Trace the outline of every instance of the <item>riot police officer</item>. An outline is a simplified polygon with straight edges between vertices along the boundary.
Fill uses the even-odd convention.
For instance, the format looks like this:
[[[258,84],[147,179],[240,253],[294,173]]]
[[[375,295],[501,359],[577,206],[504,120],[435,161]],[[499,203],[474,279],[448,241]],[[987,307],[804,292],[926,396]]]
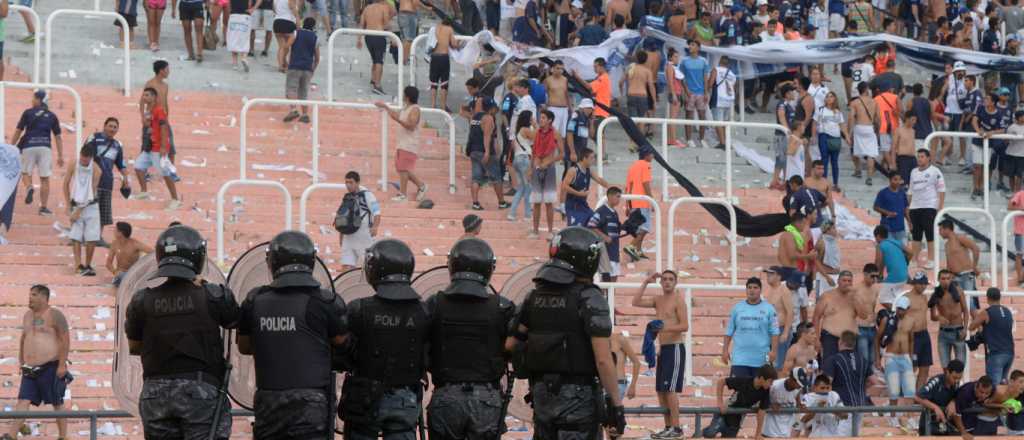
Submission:
[[[269,285],[258,287],[249,292],[243,304],[237,336],[238,349],[241,354],[254,355],[257,390],[254,397],[255,419],[253,434],[255,439],[310,438],[333,437],[334,404],[333,375],[331,370],[332,346],[343,345],[346,328],[345,303],[331,290],[323,289],[313,275],[316,259],[314,243],[306,234],[295,231],[285,231],[274,237],[268,246],[266,260],[274,281]]]
[[[534,289],[528,294],[516,319],[514,334],[507,339],[506,347],[513,350],[520,343],[525,343],[525,366],[529,375],[534,413],[535,439],[599,439],[601,423],[611,428],[613,437],[621,435],[625,424],[610,348],[611,323],[608,304],[601,291],[591,282],[598,265],[601,241],[592,231],[577,226],[564,229],[553,238],[550,249],[551,259],[536,273]],[[604,412],[602,399],[609,402]]]
[[[427,411],[427,417],[431,440],[452,440],[463,439],[498,440],[504,430],[503,398],[500,386],[500,379],[506,371],[504,344],[515,309],[512,302],[493,293],[488,286],[496,264],[494,253],[488,243],[476,238],[467,238],[459,241],[449,250],[448,265],[451,282],[445,289],[429,298],[426,302],[431,319],[429,356],[431,379],[434,384],[434,390]]]
[[[419,295],[410,285],[415,263],[413,254],[407,245],[398,240],[386,239],[377,242],[366,251],[363,269],[365,278],[375,291],[373,296],[352,301],[348,309],[348,322],[350,334],[354,339],[354,365],[344,381],[341,401],[338,412],[344,423],[344,437],[349,440],[375,439],[383,433],[384,440],[412,440],[416,438],[416,426],[421,414],[421,403],[425,373],[425,351],[430,323],[429,316]]]
[[[144,384],[138,402],[145,438],[206,438],[216,425],[216,439],[228,439],[231,428],[230,405],[223,390],[227,365],[223,356],[224,348],[221,329],[233,328],[238,322],[240,311],[232,292],[224,286],[207,283],[199,278],[206,262],[207,246],[199,232],[187,226],[174,226],[163,232],[156,241],[155,252],[158,263],[157,277],[167,277],[166,281],[157,287],[141,289],[135,293],[126,311],[125,330],[131,354],[142,356]]]

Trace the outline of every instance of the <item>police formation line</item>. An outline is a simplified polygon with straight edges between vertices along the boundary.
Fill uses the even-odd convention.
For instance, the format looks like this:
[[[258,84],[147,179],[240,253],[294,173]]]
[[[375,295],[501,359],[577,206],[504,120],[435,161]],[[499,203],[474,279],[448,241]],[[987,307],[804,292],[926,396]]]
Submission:
[[[221,329],[233,329],[239,353],[254,356],[256,377],[254,438],[261,439],[333,438],[335,411],[342,421],[346,439],[413,439],[428,430],[432,439],[498,439],[506,429],[504,422],[515,377],[528,379],[536,439],[600,439],[603,426],[613,438],[624,432],[625,422],[609,345],[612,328],[606,298],[591,281],[598,265],[601,240],[583,227],[566,228],[553,237],[550,260],[540,269],[520,309],[488,288],[497,261],[488,243],[472,237],[458,241],[448,255],[449,285],[425,300],[410,285],[416,262],[409,246],[395,239],[380,240],[367,250],[362,272],[375,294],[346,303],[312,276],[317,263],[315,245],[307,235],[294,231],[281,232],[270,242],[265,259],[274,281],[249,291],[241,307],[227,287],[201,280],[206,257],[206,242],[194,228],[174,225],[157,239],[158,277],[166,277],[164,284],[136,291],[127,309],[125,329],[132,355],[142,356],[144,382],[138,405],[146,438],[229,438],[232,423],[226,389],[230,375]],[[344,372],[340,401],[335,405],[335,372]],[[423,418],[423,394],[432,382],[433,390]]]

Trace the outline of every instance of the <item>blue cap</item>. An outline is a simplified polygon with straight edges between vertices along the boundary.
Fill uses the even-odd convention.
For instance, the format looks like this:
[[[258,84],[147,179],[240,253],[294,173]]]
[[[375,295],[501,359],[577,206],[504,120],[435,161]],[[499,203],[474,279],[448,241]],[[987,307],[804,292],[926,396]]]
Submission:
[[[958,15],[960,15],[971,12],[970,11],[970,9],[965,6],[961,6],[958,12]]]
[[[793,271],[786,277],[785,281],[792,284],[797,285],[803,285],[805,280],[805,276],[803,272]]]
[[[33,96],[38,99],[42,101],[46,99],[47,94],[45,90],[41,89],[37,89],[34,93]]]
[[[741,4],[734,4],[731,8],[731,12],[735,13],[736,12],[745,12],[746,10],[745,6]]]
[[[908,310],[910,307],[910,302],[909,298],[905,295],[901,295],[901,296],[897,298],[893,304],[894,309],[899,309]]]
[[[997,96],[1009,96],[1010,94],[1010,90],[1006,87],[1000,87],[994,91]]]
[[[917,271],[910,279],[907,283],[912,285],[917,284],[923,284],[928,285],[928,278],[925,272],[921,271]]]

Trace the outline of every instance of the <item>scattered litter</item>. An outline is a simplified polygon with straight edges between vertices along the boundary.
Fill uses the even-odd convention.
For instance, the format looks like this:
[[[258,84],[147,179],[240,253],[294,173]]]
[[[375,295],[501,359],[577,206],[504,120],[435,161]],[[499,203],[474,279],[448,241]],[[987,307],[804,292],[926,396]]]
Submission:
[[[91,51],[92,55],[96,57],[97,57],[101,56],[101,52],[99,48],[93,48]]]
[[[303,167],[299,167],[294,170],[299,171],[305,173],[308,177],[313,177],[313,172],[311,169]],[[318,172],[318,179],[324,182],[327,178],[326,174],[322,172]]]
[[[68,131],[69,132],[73,133],[77,132],[77,129],[73,126],[69,124],[65,123],[61,123],[61,127]]]
[[[76,72],[72,69],[73,70],[69,70],[67,73],[68,78],[72,79],[76,79],[77,77],[77,76]]]
[[[0,359],[0,365],[6,365],[10,364],[11,365],[16,364],[16,359],[12,357],[6,357],[8,358],[4,358]]]
[[[685,230],[679,229],[674,232],[674,236],[689,236],[690,234]]]
[[[261,171],[295,171],[295,166],[293,165],[262,164],[253,164],[250,169]]]
[[[428,256],[434,256],[434,255],[433,251],[428,248],[424,248],[423,251],[424,254]]]
[[[122,65],[124,64],[124,60],[121,58],[117,58],[119,59],[115,59],[115,65]]]
[[[327,235],[331,234],[332,229],[329,228],[325,225],[319,225],[319,228],[321,235]]]
[[[196,129],[192,131],[192,134],[197,135],[208,135],[212,134],[210,132],[205,130]]]
[[[99,45],[101,49],[111,49],[115,47],[112,45],[107,45],[104,43],[100,42]]]
[[[722,263],[722,260],[713,257],[713,258],[710,259],[710,262],[714,264],[718,264]]]
[[[153,217],[143,212],[137,212],[132,214],[126,215],[121,218],[123,218],[127,220],[149,220]]]
[[[189,156],[182,159],[181,162],[184,166],[189,167],[196,167],[203,168],[207,166],[207,162],[206,158],[199,158],[202,162],[196,162],[188,158],[194,159],[198,159],[193,156]]]

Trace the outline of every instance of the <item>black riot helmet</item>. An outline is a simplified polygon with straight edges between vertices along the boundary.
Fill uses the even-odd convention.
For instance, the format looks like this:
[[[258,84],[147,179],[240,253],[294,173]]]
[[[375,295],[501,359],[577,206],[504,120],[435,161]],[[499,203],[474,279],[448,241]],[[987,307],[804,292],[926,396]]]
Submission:
[[[467,238],[458,241],[451,249],[448,256],[447,264],[452,281],[462,280],[476,281],[485,285],[489,283],[496,266],[496,259],[492,249],[487,242],[477,238]]]
[[[198,231],[188,226],[179,225],[168,228],[158,237],[155,247],[155,253],[158,264],[157,277],[181,278],[190,280],[195,279],[197,275],[203,271],[207,256],[207,242]]]
[[[307,234],[297,231],[285,231],[276,235],[271,241],[266,252],[267,263],[275,279],[284,274],[298,272],[312,274],[316,261],[316,250],[313,242]]]
[[[366,252],[363,269],[365,278],[370,285],[376,287],[382,283],[410,283],[415,266],[414,256],[411,250],[404,242],[394,239],[386,239],[374,243]]]
[[[550,245],[549,254],[552,260],[557,260],[578,276],[586,278],[592,278],[598,268],[600,252],[602,241],[596,234],[585,228],[578,226],[574,226],[562,230],[555,235]]]

